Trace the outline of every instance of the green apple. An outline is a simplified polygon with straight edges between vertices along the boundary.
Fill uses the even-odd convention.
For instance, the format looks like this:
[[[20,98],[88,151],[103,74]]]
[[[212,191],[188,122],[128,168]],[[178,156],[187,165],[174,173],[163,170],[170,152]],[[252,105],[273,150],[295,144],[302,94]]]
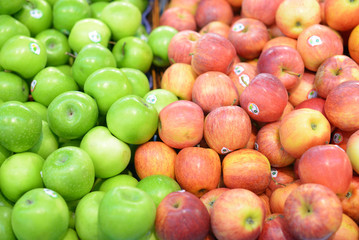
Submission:
[[[26,36],[16,35],[7,40],[2,47],[0,53],[0,62],[3,68],[7,70],[17,72],[21,76],[26,79],[32,78],[35,75],[42,69],[45,67],[47,60],[46,46],[36,39]]]
[[[54,67],[46,67],[38,72],[34,77],[31,83],[31,93],[34,100],[44,105],[44,106],[48,106],[52,102],[54,98],[63,93],[70,91],[76,91],[80,89],[74,79],[65,74],[58,69]]]
[[[133,92],[132,94],[143,98],[144,97],[146,93],[150,91],[150,86],[149,81],[146,75],[141,71],[137,69],[131,68],[120,68],[121,71],[126,75],[132,86]]]
[[[47,122],[46,121],[42,121],[42,132],[39,141],[28,151],[36,153],[45,159],[54,151],[59,148],[58,147],[58,142],[57,138],[52,132],[49,127]]]
[[[80,147],[87,152],[90,156],[93,162],[95,169],[95,176],[101,178],[108,178],[116,175],[122,172],[128,165],[130,161],[131,155],[131,151],[128,145],[120,140],[113,136],[107,128],[103,126],[96,126],[86,133],[86,134],[82,139]]]
[[[80,147],[81,141],[81,139],[73,139],[69,140],[67,139],[64,141],[59,141],[59,148],[61,147],[72,146],[76,147]]]
[[[10,200],[6,199],[2,192],[0,190],[0,207],[5,207],[12,208],[14,203],[13,204]]]
[[[67,64],[69,60],[69,56],[68,54],[71,50],[69,45],[68,42],[67,36],[59,31],[55,29],[47,29],[37,34],[35,38],[41,42],[46,46],[47,58],[47,66],[57,66]]]
[[[12,153],[12,152],[7,149],[1,145],[0,146],[0,168],[2,164],[5,160],[6,159],[13,154]],[[1,207],[1,203],[0,205]]]
[[[107,48],[99,44],[92,43],[85,46],[78,54],[72,66],[72,73],[73,77],[80,87],[83,88],[85,82],[91,73],[92,73],[99,69],[106,67],[116,67],[116,62],[114,57],[111,51]]]
[[[127,95],[132,94],[132,85],[128,80],[126,75],[121,71],[117,68],[111,67],[106,67],[97,70],[90,75],[85,82],[84,87],[84,92],[88,94],[93,97],[96,101],[101,115],[105,115],[112,104],[117,100],[122,97]]]
[[[107,126],[111,133],[121,140],[127,143],[132,144],[142,144],[146,142],[151,139],[157,130],[158,120],[158,114],[155,108],[151,104],[146,103],[144,99],[138,96],[134,95],[129,95],[119,99],[113,103],[107,113],[106,118]]]
[[[90,6],[86,0],[57,0],[53,6],[53,27],[58,30],[67,35],[69,34],[71,30],[75,23],[82,19],[87,18],[91,16]]]
[[[25,4],[26,0],[10,0],[12,1],[6,0],[0,0],[0,14],[6,14],[11,15],[17,12],[22,8],[23,4]]]
[[[24,152],[22,153],[17,153],[7,158],[3,163],[0,168],[0,187],[2,192],[6,198],[15,203],[25,192],[35,188],[39,188],[43,187],[42,177],[40,173],[45,160],[39,155],[35,153],[29,152]]]
[[[148,33],[144,24],[141,24],[136,31],[135,35],[134,36],[139,38],[147,42],[148,40],[149,33]]]
[[[54,5],[56,1],[59,1],[57,0],[46,0],[51,6],[52,8],[53,6]]]
[[[164,89],[154,89],[150,91],[143,97],[148,103],[153,105],[156,109],[158,113],[166,106],[169,104],[178,100],[178,98],[175,94],[168,90]]]
[[[11,218],[12,208],[1,206],[0,207],[0,233],[1,239],[12,240],[16,240],[16,238],[13,232],[11,224]]]
[[[65,74],[71,77],[72,77],[72,67],[68,64],[64,64],[66,65],[55,66],[55,67]]]
[[[142,14],[145,11],[148,6],[149,3],[148,0],[114,0],[117,1],[127,2],[131,3],[137,7],[141,12]]]
[[[79,91],[69,91],[61,94],[56,97],[50,104],[47,111],[48,115],[48,122],[51,130],[58,136],[67,139],[76,139],[81,137],[87,133],[91,128],[95,126],[98,116],[98,110],[97,105],[95,100],[87,94]]]
[[[119,174],[119,175],[105,179],[101,184],[99,188],[99,191],[107,192],[114,188],[124,186],[136,187],[138,183],[138,180],[134,177],[130,175],[126,174]]]
[[[178,32],[175,28],[168,26],[163,25],[156,28],[152,30],[148,37],[148,43],[150,46],[154,55],[153,62],[154,65],[160,67],[166,67],[170,65],[170,63],[168,57],[168,46],[173,36]]]
[[[77,240],[79,239],[77,235],[77,233],[74,229],[70,228],[68,228],[67,232],[63,239],[61,240]]]
[[[115,1],[109,3],[102,11],[100,19],[110,27],[111,31],[113,40],[117,41],[124,37],[133,36],[136,32],[138,28],[141,23],[142,17],[140,10],[134,5],[130,3],[126,2],[119,2]]]
[[[42,123],[40,115],[33,110],[27,107],[23,103],[16,101],[9,101],[0,105],[0,145],[1,145],[10,151],[17,152],[21,152],[26,151],[32,147],[37,143],[40,138],[42,129]]]
[[[98,223],[100,236],[102,236],[106,239],[139,239],[150,233],[155,221],[156,213],[156,207],[150,196],[144,191],[134,187],[116,187],[105,193],[99,206],[98,215]]]
[[[145,73],[149,70],[152,64],[153,56],[151,48],[146,41],[134,36],[125,37],[120,39],[113,47],[112,52],[116,60],[117,65],[118,69],[124,67],[137,69]]]
[[[79,199],[88,193],[89,193],[94,183],[95,175],[94,166],[90,157],[87,152],[77,147],[63,147],[56,150],[48,156],[42,168],[43,180],[45,186],[57,192],[67,201],[75,200]]]
[[[39,114],[42,120],[43,121],[47,121],[47,107],[40,103],[33,101],[28,101],[24,103],[24,105],[33,110]]]
[[[98,212],[100,203],[102,200],[105,193],[100,191],[92,191],[84,196],[79,202],[76,209],[75,216],[76,214],[75,222],[75,226],[78,236],[83,240],[98,240]]]
[[[110,2],[103,1],[100,1],[96,2],[92,2],[90,5],[91,12],[91,16],[94,18],[99,19],[101,18],[102,11],[109,3]]]
[[[52,23],[52,10],[51,6],[47,1],[43,0],[26,0],[26,2],[23,6],[21,10],[14,14],[14,17],[28,27],[32,36],[35,36],[42,31],[51,27]]]
[[[29,88],[27,82],[17,75],[13,73],[7,72],[0,72],[0,98],[4,101],[16,101],[25,102],[28,100],[29,94]]]
[[[10,38],[16,35],[21,35],[30,37],[30,32],[28,28],[22,23],[16,19],[9,15],[0,15],[0,50],[2,46],[9,38]]]
[[[181,188],[179,184],[173,179],[167,176],[163,175],[150,175],[140,180],[136,187],[148,193],[152,198],[157,207],[164,197],[168,195],[169,193],[181,190]]]
[[[70,210],[70,206],[69,209],[69,228],[75,229],[75,212],[74,212],[77,206],[77,203],[76,206],[73,210]],[[69,206],[69,204],[67,205]]]
[[[78,53],[80,52],[82,48],[91,43],[101,44],[103,46],[107,48],[111,35],[111,31],[107,25],[99,19],[91,18],[86,18],[80,20],[76,22],[69,34],[68,41],[70,48],[74,51]]]
[[[62,239],[67,232],[69,219],[67,205],[61,195],[52,190],[44,188],[36,188],[25,193],[14,205],[11,216],[11,225],[17,239],[29,240],[40,239]]]

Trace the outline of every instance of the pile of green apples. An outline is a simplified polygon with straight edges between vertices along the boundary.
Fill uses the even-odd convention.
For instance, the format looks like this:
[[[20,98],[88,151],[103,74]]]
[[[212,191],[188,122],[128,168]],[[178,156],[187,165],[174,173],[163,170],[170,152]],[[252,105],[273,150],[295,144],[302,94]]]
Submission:
[[[156,136],[159,111],[168,104],[179,99],[172,92],[162,89],[153,89],[149,71],[154,67],[165,67],[169,65],[167,49],[170,40],[178,31],[165,25],[151,30],[147,19],[153,3],[148,0],[90,0],[0,0],[0,239],[146,239],[155,238],[153,231],[157,205],[165,195],[181,189],[175,180],[166,176],[155,176],[139,180],[133,168],[133,157],[135,148]]]

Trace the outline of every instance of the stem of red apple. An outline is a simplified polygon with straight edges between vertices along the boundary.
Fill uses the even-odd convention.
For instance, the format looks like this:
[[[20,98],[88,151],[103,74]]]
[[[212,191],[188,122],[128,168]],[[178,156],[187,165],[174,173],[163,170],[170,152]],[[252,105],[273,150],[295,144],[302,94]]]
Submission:
[[[291,75],[297,76],[299,79],[301,76],[301,74],[293,72],[294,71],[285,70],[285,69],[282,71]]]

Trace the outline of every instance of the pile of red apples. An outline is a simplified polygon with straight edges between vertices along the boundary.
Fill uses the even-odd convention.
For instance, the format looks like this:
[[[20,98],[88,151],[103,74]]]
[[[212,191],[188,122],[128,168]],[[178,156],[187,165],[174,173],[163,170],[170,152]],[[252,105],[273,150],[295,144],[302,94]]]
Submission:
[[[160,205],[157,213],[156,228],[162,239],[321,239],[350,240],[359,238],[359,45],[359,1],[337,0],[172,0],[160,16],[160,25],[172,26],[179,31],[172,39],[168,48],[168,54],[171,64],[164,72],[159,86],[176,94],[181,99],[168,105],[159,112],[160,124],[158,134],[162,141],[147,142],[136,150],[135,163],[136,170],[141,179],[156,172],[175,178],[185,192],[181,194],[177,192],[167,196]],[[160,213],[160,206],[173,203],[173,210],[181,214]],[[151,166],[140,165],[147,159],[151,159]],[[207,209],[197,202],[199,198]],[[172,236],[180,233],[182,238]]]

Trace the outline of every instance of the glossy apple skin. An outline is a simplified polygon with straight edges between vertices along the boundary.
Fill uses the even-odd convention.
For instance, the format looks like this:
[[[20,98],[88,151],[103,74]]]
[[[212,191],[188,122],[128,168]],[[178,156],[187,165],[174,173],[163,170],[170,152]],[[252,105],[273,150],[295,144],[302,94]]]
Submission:
[[[347,147],[346,152],[352,164],[354,170],[358,175],[359,171],[359,130],[357,130],[350,136],[347,143]]]
[[[192,55],[195,43],[201,36],[198,32],[191,30],[182,30],[177,33],[172,37],[168,46],[168,57],[171,64],[178,63],[182,63],[191,64]]]
[[[290,232],[288,228],[288,225],[285,219],[283,214],[275,213],[267,217],[264,224],[263,229],[258,239],[259,240],[293,240],[295,239]]]
[[[224,187],[220,187],[211,190],[201,196],[200,199],[206,207],[208,211],[210,216],[211,216],[212,210],[213,210],[213,206],[215,202],[221,194],[231,189]]]
[[[287,220],[289,228],[295,238],[304,239],[325,239],[330,237],[339,228],[342,221],[342,214],[343,212],[340,200],[333,191],[323,185],[307,183],[308,184],[303,184],[294,190],[288,197],[285,203],[284,212],[285,219]]]
[[[351,30],[359,24],[359,19],[355,17],[359,14],[359,6],[358,2],[354,1],[348,1],[342,0],[338,1],[332,0],[326,0],[324,5],[324,9],[326,22],[330,27],[338,31],[344,31]]]
[[[278,188],[281,188],[286,186],[286,185],[291,183],[298,179],[295,175],[293,165],[289,165],[291,166],[275,168],[271,167],[271,180],[269,185],[267,189],[266,190],[267,195],[270,197],[272,192]]]
[[[359,130],[359,108],[357,107],[359,102],[359,98],[357,97],[359,93],[359,81],[347,81],[340,84],[336,87],[328,94],[324,107],[325,112],[328,119],[333,125],[344,131],[352,131]]]
[[[230,26],[227,24],[223,22],[219,21],[212,21],[207,24],[199,30],[199,34],[203,35],[204,34],[212,32],[212,33],[216,33],[223,36],[223,37],[228,38],[228,35],[230,30]]]
[[[351,32],[348,41],[348,48],[350,56],[354,61],[359,64],[359,43],[358,38],[359,40],[359,26],[356,26]]]
[[[164,10],[160,17],[159,22],[160,25],[165,25],[170,26],[174,28],[179,31],[188,30],[196,31],[197,27],[196,25],[196,21],[194,16],[189,10],[179,7],[173,7]]]
[[[340,239],[354,240],[359,239],[359,228],[356,222],[351,218],[347,215],[343,213],[342,218],[342,222],[338,230],[334,233],[330,239],[333,240],[342,240]]]
[[[210,228],[210,219],[209,214],[204,204],[194,195],[185,191],[179,191],[177,192],[173,192],[169,194],[162,200],[157,209],[156,215],[155,226],[156,235],[159,239],[188,240],[201,240],[205,238],[209,232]]]
[[[251,80],[258,74],[257,71],[256,67],[246,62],[240,62],[233,64],[230,71],[228,75],[231,79],[232,81],[235,85],[239,96],[241,95],[244,90],[248,85]]]
[[[296,49],[297,41],[296,39],[291,38],[284,36],[279,36],[277,37],[271,38],[264,46],[262,50],[263,52],[269,48],[275,46],[286,46],[291,47],[295,49]]]
[[[342,202],[343,213],[347,215],[353,219],[358,225],[359,223],[359,177],[357,176],[353,176],[350,183],[349,188],[347,192],[344,196],[342,195],[340,196],[341,204]]]
[[[275,14],[279,5],[284,0],[276,0],[268,2],[269,1],[261,0],[254,1],[248,0],[243,0],[242,3],[241,14],[245,17],[253,18],[259,20],[268,26],[274,24],[275,22]]]
[[[169,2],[168,7],[168,8],[177,7],[181,7],[188,10],[194,15],[195,15],[197,7],[200,0],[173,0]]]
[[[233,18],[233,11],[229,3],[225,0],[201,0],[203,1],[199,1],[195,15],[196,22],[198,27],[201,28],[203,27],[210,22],[215,21],[220,21],[224,22],[229,25],[230,25],[231,22]]]
[[[301,184],[302,183],[298,180],[295,181],[287,184],[286,183],[283,187],[275,189],[272,193],[269,200],[270,204],[270,208],[272,213],[282,213],[284,212],[285,204],[286,200],[293,190],[300,186]]]
[[[288,90],[289,96],[288,101],[295,107],[303,101],[308,99],[315,98],[319,95],[318,94],[314,87],[315,73],[309,71],[305,71],[302,77],[297,85],[291,89]]]

